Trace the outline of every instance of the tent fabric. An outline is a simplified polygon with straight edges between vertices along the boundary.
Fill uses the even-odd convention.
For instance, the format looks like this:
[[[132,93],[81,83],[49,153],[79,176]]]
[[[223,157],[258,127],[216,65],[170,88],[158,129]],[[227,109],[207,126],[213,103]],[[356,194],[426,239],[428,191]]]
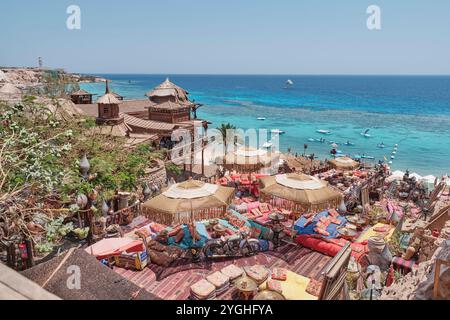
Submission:
[[[210,184],[199,181],[193,181],[188,181],[178,184],[173,185],[166,191],[162,193],[165,197],[176,199],[191,199],[210,196],[214,194],[218,190],[218,185]]]
[[[107,258],[115,255],[119,255],[123,252],[131,253],[145,251],[144,243],[140,240],[136,240],[129,238],[110,238],[108,239],[104,239],[85,249],[86,252],[94,256],[99,260]]]
[[[233,188],[214,185],[214,189],[201,181],[190,180],[186,182],[172,186],[172,191],[167,194],[163,193],[145,202],[142,206],[142,212],[151,220],[160,223],[168,225],[176,223],[189,223],[193,221],[198,221],[215,218],[219,218],[223,217],[234,196],[235,189]],[[177,198],[169,197],[170,196],[177,196]]]
[[[281,178],[281,181],[292,180],[291,187],[278,183],[277,176],[272,176],[261,178],[262,187],[260,190],[262,200],[271,203],[282,204],[284,209],[293,210],[299,212],[317,212],[328,209],[337,207],[342,202],[342,194],[328,186],[326,182],[307,175],[293,173],[286,175],[286,179]],[[308,182],[303,184],[303,189],[301,183],[295,183],[296,181],[303,182]],[[279,201],[280,199],[289,201]],[[318,188],[320,182],[321,188]]]
[[[404,176],[405,173],[401,171],[397,171],[399,170],[395,171],[387,178],[386,177],[386,181],[391,182],[395,181],[396,180],[402,180]]]
[[[345,157],[338,157],[338,158],[330,160],[329,163],[333,168],[345,170],[353,170],[359,168],[360,164],[356,161],[352,160],[351,158]]]
[[[269,152],[265,150],[248,148],[242,148],[234,151],[228,152],[224,157],[223,165],[225,168],[238,170],[240,172],[255,172],[263,168],[268,167],[279,162],[280,152]]]
[[[324,183],[319,179],[312,176],[300,175],[291,176],[286,174],[282,174],[275,177],[277,183],[290,188],[308,190],[315,190],[324,188]]]

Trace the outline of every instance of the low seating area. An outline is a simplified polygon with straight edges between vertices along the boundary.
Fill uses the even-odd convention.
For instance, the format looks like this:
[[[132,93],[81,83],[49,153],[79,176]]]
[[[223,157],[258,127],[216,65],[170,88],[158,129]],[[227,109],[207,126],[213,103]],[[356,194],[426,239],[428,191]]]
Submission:
[[[233,291],[232,295],[243,300],[259,299],[264,291],[266,293],[278,294],[280,299],[289,300],[313,300],[334,298],[331,295],[341,292],[351,255],[350,245],[346,245],[339,250],[334,259],[330,260],[320,281],[300,275],[287,269],[278,267],[274,267],[270,270],[266,266],[260,265],[254,265],[241,268],[231,265],[213,273],[193,284],[190,289],[191,294],[190,299],[200,300],[216,299],[229,290]],[[234,278],[229,278],[228,274],[232,274]]]
[[[191,294],[190,298],[194,300],[212,300],[228,291],[233,282],[238,279],[241,278],[244,273],[244,269],[234,266],[236,265],[230,265],[220,270],[222,271],[217,271],[209,275],[204,279],[202,279],[191,286],[190,290]]]

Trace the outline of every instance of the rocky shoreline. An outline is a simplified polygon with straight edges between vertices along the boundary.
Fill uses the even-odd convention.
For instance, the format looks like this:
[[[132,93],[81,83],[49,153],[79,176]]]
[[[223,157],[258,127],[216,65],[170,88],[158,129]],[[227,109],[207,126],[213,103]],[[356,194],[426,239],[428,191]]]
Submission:
[[[34,68],[32,67],[0,67],[0,86],[8,83],[13,85],[20,89],[24,89],[39,86],[43,84],[44,74],[48,72],[54,72],[64,74],[70,77],[73,81],[78,83],[101,82],[106,82],[105,78],[98,77],[91,75],[82,74],[76,73],[68,73],[61,69]]]

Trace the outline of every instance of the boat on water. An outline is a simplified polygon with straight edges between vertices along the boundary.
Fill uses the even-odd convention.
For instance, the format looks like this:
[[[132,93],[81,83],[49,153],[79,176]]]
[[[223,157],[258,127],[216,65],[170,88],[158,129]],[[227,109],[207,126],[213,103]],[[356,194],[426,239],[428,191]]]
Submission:
[[[385,148],[386,146],[385,147],[384,143],[381,143],[376,146],[379,148]]]
[[[363,132],[361,132],[361,135],[367,138],[371,137],[371,135],[369,133],[370,129],[368,129]]]
[[[285,134],[285,131],[284,131],[277,129],[272,129],[271,132],[273,134],[277,134],[282,135],[280,134]]]
[[[257,120],[263,121],[267,119],[264,117],[259,117],[258,116]]]
[[[263,144],[262,147],[265,148],[270,148],[274,145],[273,144],[272,142],[267,142]]]
[[[357,159],[363,159],[374,160],[375,158],[374,156],[364,155],[355,155],[354,158]]]
[[[348,141],[344,143],[344,145],[349,146],[354,146],[355,144],[349,141]]]
[[[318,129],[320,130],[316,130],[317,133],[324,134],[328,135],[332,133],[331,132],[330,130]]]
[[[285,87],[283,88],[287,89],[291,88],[294,84],[294,82],[292,80],[288,79],[285,84]]]

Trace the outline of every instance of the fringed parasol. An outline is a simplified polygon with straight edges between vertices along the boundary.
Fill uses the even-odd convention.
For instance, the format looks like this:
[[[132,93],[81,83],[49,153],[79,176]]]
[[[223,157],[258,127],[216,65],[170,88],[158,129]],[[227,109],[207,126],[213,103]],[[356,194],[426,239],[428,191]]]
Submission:
[[[142,205],[142,212],[150,219],[156,222],[168,225],[179,223],[190,223],[194,221],[223,217],[234,196],[234,188],[224,187],[195,180],[189,180],[170,187],[163,193],[149,200]]]

